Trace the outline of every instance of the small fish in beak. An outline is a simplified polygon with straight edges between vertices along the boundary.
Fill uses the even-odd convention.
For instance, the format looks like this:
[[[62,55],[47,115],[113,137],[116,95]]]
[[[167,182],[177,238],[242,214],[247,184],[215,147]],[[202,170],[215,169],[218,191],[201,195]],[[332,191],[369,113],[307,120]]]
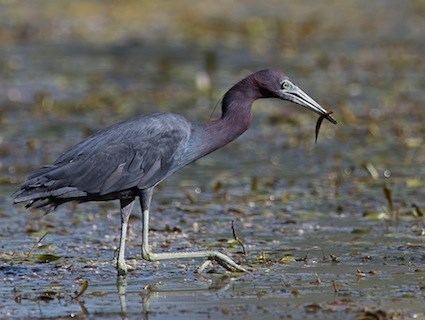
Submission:
[[[317,143],[318,136],[322,122],[325,118],[332,123],[337,124],[336,120],[331,117],[332,112],[328,112],[313,99],[302,90],[287,79],[281,83],[281,86],[278,95],[281,99],[290,101],[306,108],[320,115],[316,124],[315,138]]]
[[[317,121],[315,131],[315,142],[317,143],[319,133],[321,125],[324,119],[326,119],[333,123],[333,124],[337,124],[337,122],[331,117],[332,111],[321,114],[320,114],[320,115]]]

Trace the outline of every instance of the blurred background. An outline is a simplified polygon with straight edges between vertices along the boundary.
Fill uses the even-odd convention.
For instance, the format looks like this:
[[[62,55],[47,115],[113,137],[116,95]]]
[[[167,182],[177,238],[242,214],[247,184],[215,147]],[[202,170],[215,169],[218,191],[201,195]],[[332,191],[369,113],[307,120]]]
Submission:
[[[318,144],[314,143],[315,115],[289,103],[268,100],[255,102],[253,127],[236,141],[184,170],[159,186],[152,215],[155,241],[158,250],[179,250],[192,246],[222,248],[236,252],[229,223],[235,220],[248,248],[248,262],[259,269],[266,268],[275,272],[264,279],[264,274],[248,280],[238,280],[239,290],[214,295],[216,305],[229,304],[230,313],[217,312],[224,317],[260,316],[265,302],[277,315],[305,318],[305,312],[320,312],[336,299],[330,287],[337,280],[350,300],[340,304],[358,313],[369,303],[404,315],[423,311],[424,280],[425,132],[425,20],[425,2],[420,0],[292,1],[130,1],[23,1],[1,0],[0,8],[0,276],[9,281],[0,302],[0,313],[12,316],[33,315],[39,312],[34,303],[45,292],[50,292],[48,315],[64,316],[70,312],[85,314],[77,303],[59,307],[56,299],[69,285],[77,287],[89,267],[90,283],[103,283],[102,276],[109,275],[103,299],[89,292],[87,312],[95,312],[106,301],[115,301],[113,250],[116,246],[119,224],[116,204],[88,204],[62,207],[55,214],[46,216],[39,212],[26,214],[22,208],[13,207],[9,196],[31,170],[55,160],[60,153],[98,129],[138,114],[160,111],[180,113],[194,120],[207,121],[224,92],[241,78],[258,69],[275,68],[282,70],[296,83],[327,109],[334,111],[338,126],[324,122]],[[156,267],[140,261],[140,234],[139,230],[130,232],[129,256],[136,269],[135,293],[157,275],[172,281],[180,289],[181,279],[193,265],[166,263]],[[203,310],[206,302],[190,295],[163,301],[170,311],[186,306],[192,312]],[[26,308],[19,308],[10,292],[16,284],[26,287],[30,274],[39,274],[28,291]],[[353,278],[356,269],[378,270],[381,278],[360,285]],[[232,296],[248,304],[251,298],[247,290],[272,299],[234,310]],[[130,296],[129,310],[135,315],[143,309],[135,296]],[[330,296],[323,294],[323,287],[311,287],[317,274]],[[299,259],[305,255],[317,260],[314,268]],[[343,263],[337,265],[321,259],[331,254]],[[287,301],[286,310],[274,305],[274,299]],[[47,253],[53,259],[47,264],[39,264],[38,258],[45,259]],[[122,311],[116,307],[106,312],[110,317]],[[55,277],[56,290],[46,275]],[[23,253],[33,248],[33,258]],[[68,270],[74,271],[76,276],[68,279]],[[136,228],[140,217],[136,214],[133,222]],[[212,117],[221,115],[219,106]],[[46,233],[42,244],[36,242]],[[348,311],[342,307],[331,312]]]

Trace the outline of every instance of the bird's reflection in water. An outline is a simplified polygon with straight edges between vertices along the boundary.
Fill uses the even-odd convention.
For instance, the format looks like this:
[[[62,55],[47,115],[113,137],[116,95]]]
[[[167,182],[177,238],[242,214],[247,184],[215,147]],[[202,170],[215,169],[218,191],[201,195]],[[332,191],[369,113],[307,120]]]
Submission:
[[[119,298],[120,304],[120,309],[121,319],[127,319],[127,309],[126,298],[127,282],[127,278],[124,276],[118,276],[117,279],[117,290]]]
[[[142,306],[141,313],[144,319],[149,319],[149,315],[153,311],[151,307],[156,301],[161,300],[165,302],[169,299],[177,298],[185,294],[203,292],[218,293],[226,291],[231,287],[235,278],[227,275],[223,275],[219,277],[210,278],[202,275],[198,275],[198,281],[186,282],[173,282],[165,283],[161,281],[147,284],[143,287],[141,294],[142,298]],[[127,282],[127,277],[117,277],[117,290],[119,298],[121,311],[121,319],[128,319],[128,314],[126,298]]]

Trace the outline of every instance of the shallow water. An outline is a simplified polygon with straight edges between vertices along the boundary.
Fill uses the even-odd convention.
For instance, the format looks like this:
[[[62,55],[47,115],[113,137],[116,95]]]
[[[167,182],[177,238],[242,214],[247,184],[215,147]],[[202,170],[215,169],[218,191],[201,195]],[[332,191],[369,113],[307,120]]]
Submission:
[[[425,210],[424,85],[423,36],[420,30],[424,8],[420,1],[380,1],[324,2],[291,4],[278,1],[263,5],[251,1],[241,4],[203,2],[203,5],[185,6],[169,4],[165,9],[144,1],[105,5],[95,2],[60,2],[34,1],[22,6],[13,1],[0,3],[0,245],[0,318],[78,318],[229,319],[384,319],[425,318]],[[300,86],[335,113],[339,126],[324,123],[318,143],[314,144],[315,116],[287,103],[263,100],[254,105],[254,122],[250,130],[233,143],[190,166],[161,184],[153,197],[151,244],[158,251],[210,248],[222,250],[254,271],[245,275],[227,273],[216,264],[201,275],[193,273],[201,261],[148,263],[140,259],[140,209],[133,210],[126,257],[133,268],[126,280],[117,283],[113,257],[118,243],[119,219],[117,203],[66,205],[49,215],[12,206],[9,196],[32,169],[54,160],[62,151],[97,129],[133,115],[161,110],[181,113],[192,119],[206,120],[225,89],[249,72],[269,65],[282,67]],[[247,250],[246,257],[232,236],[231,221]],[[75,298],[86,280],[88,289]]]

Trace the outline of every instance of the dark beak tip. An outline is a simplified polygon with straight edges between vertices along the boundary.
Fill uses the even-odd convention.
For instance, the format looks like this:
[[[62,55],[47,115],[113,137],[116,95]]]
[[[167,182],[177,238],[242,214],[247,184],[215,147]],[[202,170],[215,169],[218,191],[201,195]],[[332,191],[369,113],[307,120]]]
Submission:
[[[332,112],[329,112],[326,116],[325,118],[332,123],[336,125],[339,123],[331,116]]]
[[[332,123],[336,125],[339,123],[334,119],[330,117],[327,119]]]

